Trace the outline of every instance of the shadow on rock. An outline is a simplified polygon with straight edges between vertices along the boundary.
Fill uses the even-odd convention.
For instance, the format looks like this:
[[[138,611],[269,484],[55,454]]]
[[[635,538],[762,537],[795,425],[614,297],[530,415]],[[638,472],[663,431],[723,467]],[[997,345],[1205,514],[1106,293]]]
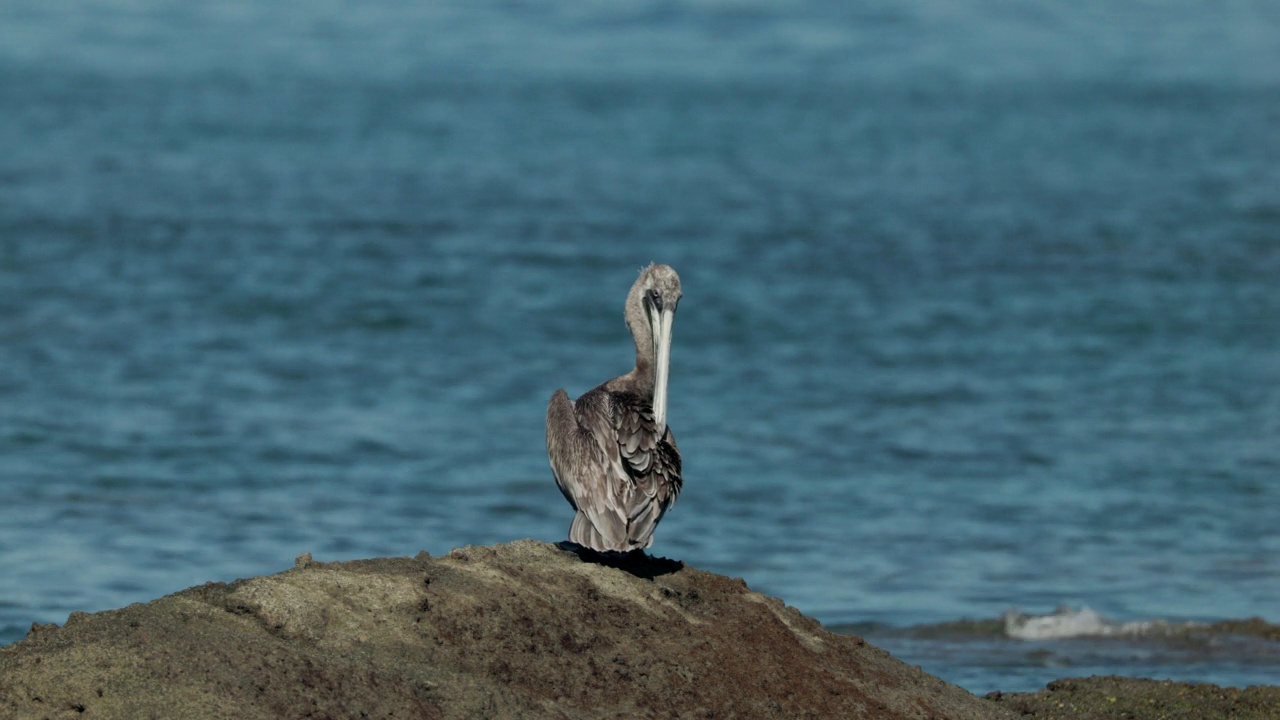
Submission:
[[[597,564],[621,570],[639,578],[650,580],[679,571],[685,567],[684,562],[648,555],[642,550],[635,550],[628,552],[602,552],[568,541],[561,541],[555,545],[561,549],[575,554],[584,562]]]

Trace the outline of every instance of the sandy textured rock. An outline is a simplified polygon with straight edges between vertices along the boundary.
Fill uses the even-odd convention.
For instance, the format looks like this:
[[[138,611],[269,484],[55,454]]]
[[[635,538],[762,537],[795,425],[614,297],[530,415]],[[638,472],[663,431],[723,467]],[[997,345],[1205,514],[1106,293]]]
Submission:
[[[1274,720],[1280,717],[1280,687],[1260,686],[1245,688],[1224,688],[1211,684],[1162,681],[1104,676],[1056,680],[1040,692],[1001,695],[995,692],[988,697],[1028,717],[1038,720],[1212,720],[1218,718],[1237,720]]]
[[[750,591],[743,582],[656,559],[622,569],[594,563],[545,543],[522,541],[500,546],[464,548],[443,556],[316,564],[304,556],[295,568],[273,576],[196,587],[143,605],[89,615],[76,612],[63,627],[37,626],[24,641],[0,649],[0,717],[199,718],[595,718],[674,717],[829,718],[833,717],[991,719],[1017,717],[1010,703],[985,701],[903,663],[854,637],[834,635],[782,602]]]

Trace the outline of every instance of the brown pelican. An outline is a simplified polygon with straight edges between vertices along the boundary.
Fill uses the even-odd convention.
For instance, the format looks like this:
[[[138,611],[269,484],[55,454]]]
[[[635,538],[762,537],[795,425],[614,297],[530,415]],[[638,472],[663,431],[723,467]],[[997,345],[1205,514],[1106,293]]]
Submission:
[[[680,454],[667,423],[667,389],[673,317],[682,292],[678,274],[668,265],[651,264],[642,270],[627,296],[624,318],[635,339],[636,354],[635,369],[601,384],[572,402],[564,389],[554,392],[547,411],[547,450],[558,487],[576,511],[569,533],[569,541],[599,552],[627,552],[649,548],[656,525],[675,500],[682,486]]]

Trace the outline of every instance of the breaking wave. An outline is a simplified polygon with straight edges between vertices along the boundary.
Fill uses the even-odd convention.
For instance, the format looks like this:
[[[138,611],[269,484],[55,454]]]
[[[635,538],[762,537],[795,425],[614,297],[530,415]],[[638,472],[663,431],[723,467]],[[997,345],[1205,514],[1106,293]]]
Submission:
[[[1097,637],[1137,637],[1155,634],[1169,634],[1180,629],[1189,629],[1203,625],[1198,623],[1174,623],[1158,620],[1128,621],[1124,622],[1110,620],[1091,608],[1084,607],[1077,610],[1063,607],[1045,615],[1026,614],[1016,610],[1009,610],[1002,617],[1004,634],[1011,638],[1023,640],[1046,640]]]
[[[1166,639],[1173,640],[1232,636],[1280,643],[1280,626],[1259,618],[1206,622],[1160,619],[1124,620],[1111,619],[1089,607],[1074,608],[1063,606],[1049,613],[1037,614],[1011,609],[994,618],[968,619],[906,627],[894,627],[873,623],[860,623],[841,625],[831,628],[838,632],[876,636],[891,636],[921,639],[960,640],[966,639],[1040,641],[1111,638],[1122,639]]]
[[[1202,622],[1168,619],[1115,620],[1087,607],[1063,607],[1041,615],[1011,609],[998,616],[901,627],[870,622],[832,627],[833,631],[859,634],[903,660],[916,664],[974,692],[985,692],[997,686],[1003,690],[1035,690],[1050,680],[1064,676],[1108,674],[1179,680],[1242,687],[1253,684],[1274,684],[1280,670],[1280,625],[1256,618]]]

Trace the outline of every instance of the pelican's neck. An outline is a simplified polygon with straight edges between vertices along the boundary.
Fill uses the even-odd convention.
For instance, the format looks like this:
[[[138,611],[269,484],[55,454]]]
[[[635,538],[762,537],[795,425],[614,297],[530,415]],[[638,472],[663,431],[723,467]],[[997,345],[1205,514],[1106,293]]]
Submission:
[[[665,429],[666,387],[667,370],[658,366],[664,354],[659,351],[661,336],[660,327],[656,324],[661,322],[660,313],[647,311],[640,292],[634,292],[628,298],[626,320],[635,340],[635,367],[620,379],[631,392],[636,392],[649,401],[654,411],[656,424],[660,435]]]
[[[635,368],[623,377],[632,390],[641,394],[651,401],[654,390],[654,374],[655,350],[652,330],[639,293],[633,290],[627,301],[625,317],[627,326],[631,330],[635,344]]]

